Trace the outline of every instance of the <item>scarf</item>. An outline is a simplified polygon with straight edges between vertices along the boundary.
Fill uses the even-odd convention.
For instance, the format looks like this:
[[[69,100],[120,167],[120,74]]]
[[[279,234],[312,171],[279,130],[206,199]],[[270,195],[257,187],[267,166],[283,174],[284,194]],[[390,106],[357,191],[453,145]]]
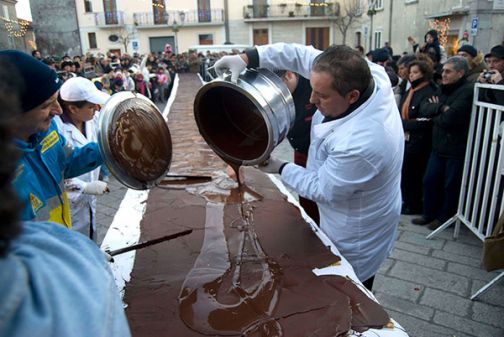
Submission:
[[[407,96],[404,101],[401,110],[401,116],[403,120],[408,120],[409,118],[409,109],[414,93],[424,88],[429,85],[429,81],[424,81],[416,86],[412,86],[408,92]]]

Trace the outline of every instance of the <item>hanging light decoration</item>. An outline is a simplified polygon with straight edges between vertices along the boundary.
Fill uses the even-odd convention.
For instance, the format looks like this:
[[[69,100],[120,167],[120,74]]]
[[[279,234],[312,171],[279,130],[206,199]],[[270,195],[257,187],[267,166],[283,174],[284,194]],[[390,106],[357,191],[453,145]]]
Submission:
[[[21,38],[24,37],[30,25],[30,21],[19,19],[17,21],[5,19],[6,18],[0,18],[4,21],[4,25],[6,29],[10,36],[17,38]]]

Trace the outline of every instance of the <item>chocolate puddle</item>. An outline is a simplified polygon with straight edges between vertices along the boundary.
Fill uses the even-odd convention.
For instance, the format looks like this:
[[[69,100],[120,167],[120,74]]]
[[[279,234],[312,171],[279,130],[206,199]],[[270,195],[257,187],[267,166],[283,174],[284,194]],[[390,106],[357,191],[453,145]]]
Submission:
[[[262,336],[282,336],[281,326],[271,316],[279,296],[281,276],[281,267],[267,256],[261,246],[254,227],[252,202],[263,198],[244,185],[239,183],[238,188],[227,190],[215,188],[209,190],[204,188],[193,190],[195,194],[204,196],[207,201],[205,224],[205,234],[202,248],[193,268],[185,279],[180,296],[180,316],[189,328],[206,335],[247,335],[249,331],[257,331]],[[232,221],[232,226],[239,232],[234,236],[235,244],[230,245],[224,233],[224,208],[226,204],[239,206],[240,217]],[[246,194],[258,199],[245,198]]]

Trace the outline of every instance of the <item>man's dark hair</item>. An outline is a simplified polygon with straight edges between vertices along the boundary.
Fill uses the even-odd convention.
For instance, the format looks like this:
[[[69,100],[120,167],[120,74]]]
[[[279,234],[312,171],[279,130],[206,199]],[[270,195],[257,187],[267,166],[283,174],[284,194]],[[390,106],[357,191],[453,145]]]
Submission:
[[[416,60],[409,63],[408,70],[410,70],[412,66],[417,66],[422,74],[423,74],[423,78],[427,80],[431,80],[433,78],[434,72],[433,68],[431,64],[425,61],[420,60]]]
[[[330,74],[332,78],[332,88],[343,96],[353,90],[357,90],[362,94],[369,85],[372,78],[368,64],[357,51],[347,46],[341,45],[332,45],[317,57],[312,66],[312,71],[317,72],[325,72]]]
[[[15,123],[19,118],[20,110],[19,94],[22,84],[19,79],[21,77],[14,75],[15,70],[13,66],[8,64],[4,61],[0,59],[0,222],[0,257],[5,255],[9,246],[10,241],[20,232],[19,217],[18,210],[22,207],[19,202],[16,193],[13,188],[12,183],[18,161],[19,154],[13,142],[13,131],[16,127]]]

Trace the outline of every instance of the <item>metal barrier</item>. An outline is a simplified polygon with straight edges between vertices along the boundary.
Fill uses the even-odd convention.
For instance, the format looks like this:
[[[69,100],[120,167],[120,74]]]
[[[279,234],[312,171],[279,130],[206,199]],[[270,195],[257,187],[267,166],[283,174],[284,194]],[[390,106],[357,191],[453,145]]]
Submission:
[[[461,222],[469,229],[482,241],[492,233],[493,227],[499,217],[504,211],[504,200],[503,196],[504,182],[502,178],[504,174],[504,106],[479,99],[486,95],[482,92],[488,90],[504,96],[504,85],[478,84],[474,87],[474,95],[461,188],[457,213],[425,238],[429,239],[455,223],[454,238],[458,238]],[[473,295],[470,299],[474,299],[488,289],[504,275],[504,271],[488,284]]]

